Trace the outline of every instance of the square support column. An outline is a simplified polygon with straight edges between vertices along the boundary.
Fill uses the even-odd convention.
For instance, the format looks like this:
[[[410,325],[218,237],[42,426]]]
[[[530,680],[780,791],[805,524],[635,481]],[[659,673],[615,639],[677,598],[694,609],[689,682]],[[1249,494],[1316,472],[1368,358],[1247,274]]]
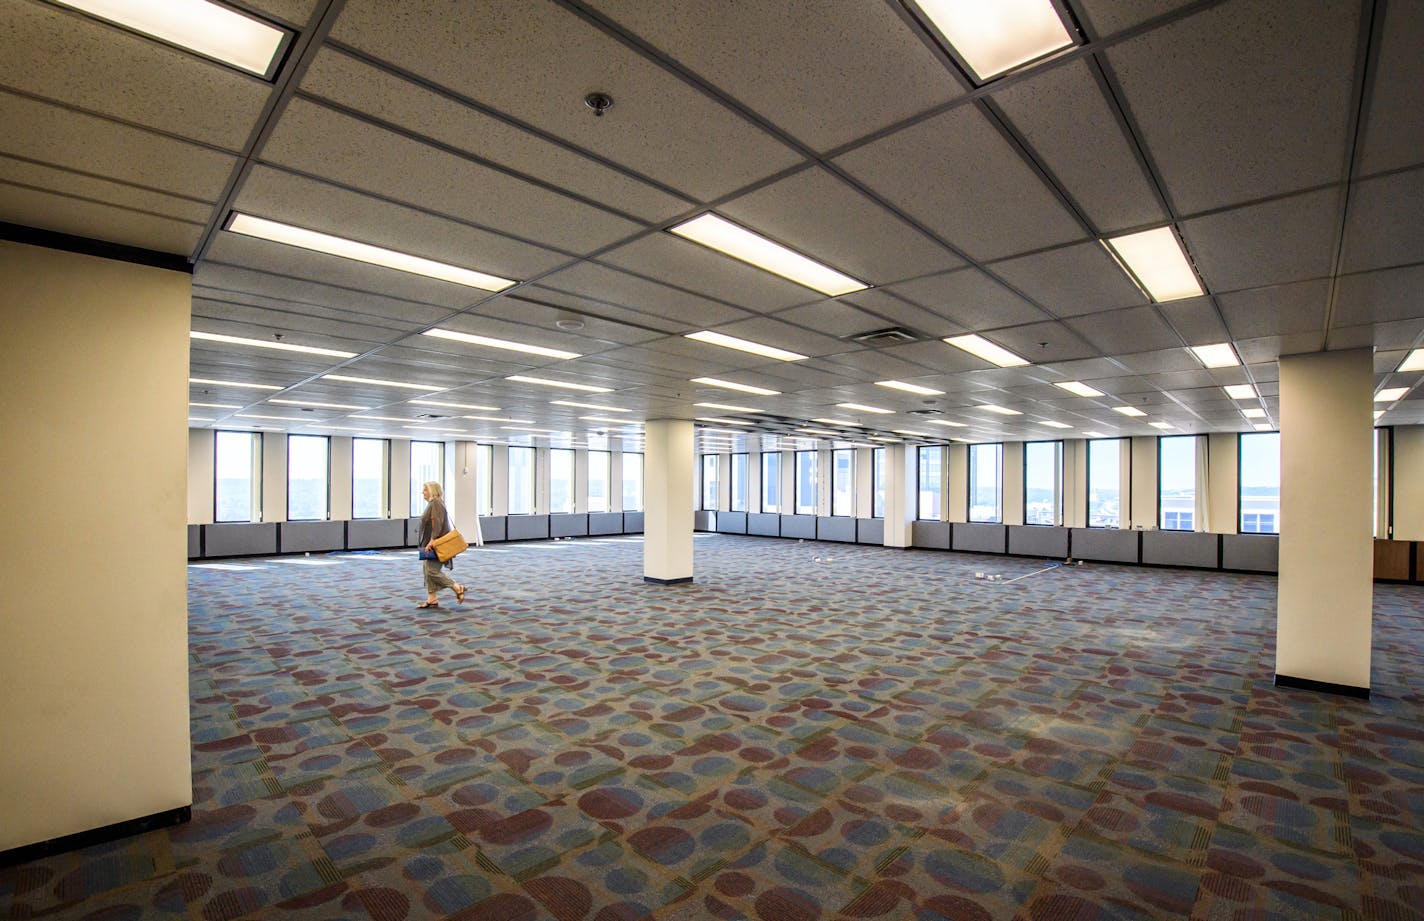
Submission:
[[[694,519],[691,498],[694,494],[694,442],[692,422],[683,420],[649,420],[646,425],[645,467],[644,581],[662,584],[689,582],[693,580],[693,539]]]
[[[893,444],[885,447],[885,493],[884,546],[905,548],[912,546],[912,526],[915,508],[915,452],[903,444]]]
[[[1279,557],[1276,684],[1365,697],[1369,696],[1372,628],[1372,417],[1373,363],[1371,349],[1281,357],[1281,527]]]

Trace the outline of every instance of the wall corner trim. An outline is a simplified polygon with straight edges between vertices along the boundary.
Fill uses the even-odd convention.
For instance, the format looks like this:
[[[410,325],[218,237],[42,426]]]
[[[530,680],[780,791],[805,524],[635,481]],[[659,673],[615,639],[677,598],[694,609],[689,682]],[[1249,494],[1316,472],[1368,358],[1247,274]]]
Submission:
[[[135,264],[193,275],[193,266],[186,256],[155,251],[137,247],[0,221],[0,240]]]

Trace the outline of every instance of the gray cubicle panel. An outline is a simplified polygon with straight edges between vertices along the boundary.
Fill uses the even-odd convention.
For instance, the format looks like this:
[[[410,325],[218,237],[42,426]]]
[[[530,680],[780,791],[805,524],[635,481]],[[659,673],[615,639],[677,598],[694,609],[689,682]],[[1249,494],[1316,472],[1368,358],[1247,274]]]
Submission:
[[[479,520],[482,540],[487,543],[503,542],[507,540],[505,516],[480,516]]]
[[[644,512],[638,512],[623,512],[623,533],[632,534],[644,533]]]
[[[1222,569],[1274,573],[1278,571],[1278,556],[1279,540],[1277,535],[1267,534],[1224,534],[1222,538]]]
[[[717,513],[711,510],[694,510],[694,531],[711,531],[716,529]]]
[[[856,542],[861,544],[884,545],[884,519],[855,519],[856,527]]]
[[[507,539],[511,541],[537,539],[547,539],[551,536],[550,531],[550,521],[548,515],[508,515],[506,521],[506,529]]]
[[[715,530],[720,533],[747,534],[747,512],[722,511],[717,513],[715,525]]]
[[[347,522],[346,548],[351,550],[393,548],[402,547],[405,542],[405,522],[400,519],[364,519]]]
[[[958,551],[1001,554],[1006,552],[1006,527],[1001,524],[971,522],[954,524],[951,537],[951,549]]]
[[[816,520],[816,536],[817,540],[854,543],[856,538],[855,518],[840,516],[819,516]]]
[[[411,547],[416,546],[419,540],[421,525],[421,521],[420,517],[413,517],[406,520],[406,538],[405,542],[406,546]]]
[[[202,557],[202,525],[189,524],[187,527],[188,547],[188,559],[194,559]]]
[[[951,546],[951,526],[950,522],[930,521],[913,521],[912,526],[912,533],[911,546],[919,548],[948,550]]]
[[[623,533],[624,521],[623,512],[598,512],[588,514],[588,520],[587,533],[592,536],[615,535]]]
[[[780,535],[785,538],[806,539],[814,540],[816,536],[816,517],[811,515],[780,515]]]
[[[280,540],[282,552],[324,552],[346,550],[345,537],[345,521],[303,521],[301,522],[284,522],[280,524]]]
[[[773,513],[749,513],[747,517],[747,533],[751,535],[775,537],[780,537],[780,515]]]
[[[1218,565],[1219,538],[1217,534],[1167,530],[1151,530],[1142,532],[1142,560],[1143,564],[1216,569]]]
[[[573,537],[588,536],[589,526],[587,514],[570,514],[561,513],[549,515],[549,537]]]
[[[1067,557],[1069,552],[1069,529],[1065,527],[1037,525],[1008,525],[1008,553],[1015,555],[1043,557],[1063,559]]]
[[[204,525],[204,553],[206,558],[252,555],[270,555],[278,552],[278,531],[276,523],[233,523]]]
[[[1091,561],[1139,563],[1139,537],[1142,531],[1100,528],[1072,528],[1071,533],[1071,554],[1074,558]]]

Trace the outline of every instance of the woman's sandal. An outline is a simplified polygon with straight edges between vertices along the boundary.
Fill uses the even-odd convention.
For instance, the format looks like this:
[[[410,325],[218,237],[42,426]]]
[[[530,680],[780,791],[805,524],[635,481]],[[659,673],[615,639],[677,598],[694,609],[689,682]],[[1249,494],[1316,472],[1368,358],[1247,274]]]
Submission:
[[[438,602],[424,602],[417,605],[416,606],[417,609],[421,609],[438,608],[439,606]]]
[[[457,585],[454,590],[456,595],[457,603],[463,603],[467,589],[467,587],[463,585]]]

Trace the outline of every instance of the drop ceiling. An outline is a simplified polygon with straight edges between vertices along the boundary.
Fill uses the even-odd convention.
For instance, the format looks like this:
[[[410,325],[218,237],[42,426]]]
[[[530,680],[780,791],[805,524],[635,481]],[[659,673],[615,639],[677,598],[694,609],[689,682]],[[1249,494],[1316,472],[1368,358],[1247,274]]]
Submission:
[[[1260,408],[1278,422],[1277,360],[1281,354],[1373,346],[1378,387],[1412,387],[1423,374],[1394,372],[1424,334],[1424,6],[1403,3],[1224,0],[1138,4],[1062,0],[1074,47],[988,82],[976,82],[907,2],[779,0],[726,7],[605,0],[518,0],[470,4],[417,0],[253,0],[229,3],[294,35],[273,80],[267,82],[47,2],[10,0],[0,21],[0,222],[181,256],[193,265],[193,330],[356,353],[342,359],[193,340],[192,377],[280,387],[279,391],[193,383],[193,407],[193,426],[525,443],[637,445],[637,429],[579,417],[625,415],[632,421],[742,416],[731,444],[772,446],[818,417],[855,422],[821,445],[960,421],[920,442],[1253,431],[1240,409]],[[224,228],[236,211],[516,280],[495,294],[237,235]],[[835,299],[670,234],[669,227],[710,210],[870,285]],[[1117,267],[1100,240],[1165,224],[1176,228],[1206,294],[1155,304]],[[422,336],[434,326],[579,353],[561,361]],[[683,338],[704,328],[806,354],[788,364]],[[940,341],[971,331],[1022,355],[1030,366],[1003,370]],[[1186,347],[1230,341],[1244,365],[1204,370]],[[1424,387],[1387,408],[1379,424],[1424,424]],[[597,395],[509,381],[515,374],[609,388]],[[916,341],[866,346],[855,335],[903,326]],[[691,382],[706,376],[780,391],[759,397]],[[464,414],[517,418],[559,434],[520,433]],[[417,383],[426,391],[333,381],[328,374]],[[364,406],[362,411],[266,404],[272,398]],[[1081,399],[1050,384],[1080,379],[1105,395]],[[889,378],[944,392],[924,396],[876,386]],[[1253,383],[1261,397],[1233,402],[1220,388]],[[436,408],[411,399],[499,407],[497,412]],[[758,407],[763,415],[703,409],[699,401]],[[601,117],[584,104],[595,90],[614,100]],[[846,401],[895,410],[892,416],[836,408]],[[614,413],[551,404],[560,398],[629,411]],[[1018,409],[1023,416],[994,416],[985,403]],[[1148,413],[1132,419],[1111,410],[1126,403]]]

